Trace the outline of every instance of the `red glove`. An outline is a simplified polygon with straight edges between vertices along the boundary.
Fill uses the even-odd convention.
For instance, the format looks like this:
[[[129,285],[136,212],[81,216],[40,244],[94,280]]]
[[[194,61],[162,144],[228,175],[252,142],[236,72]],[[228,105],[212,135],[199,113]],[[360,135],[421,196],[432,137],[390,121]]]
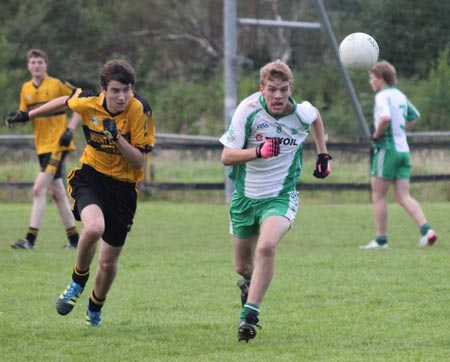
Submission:
[[[280,139],[278,138],[270,138],[256,147],[256,152],[257,158],[268,158],[278,156],[280,152]]]

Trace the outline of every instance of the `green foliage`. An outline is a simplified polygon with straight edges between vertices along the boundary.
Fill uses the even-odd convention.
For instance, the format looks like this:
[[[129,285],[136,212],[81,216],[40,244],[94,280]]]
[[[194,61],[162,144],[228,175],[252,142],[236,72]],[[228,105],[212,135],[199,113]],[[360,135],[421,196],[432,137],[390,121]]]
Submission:
[[[430,70],[427,82],[422,84],[421,91],[421,121],[426,129],[435,131],[442,130],[450,130],[450,121],[449,117],[450,113],[450,52],[448,46],[441,54]]]
[[[0,86],[4,91],[0,103],[0,116],[17,107],[21,84],[28,79],[25,55],[30,48],[38,47],[46,50],[50,58],[49,75],[71,81],[74,85],[96,91],[98,87],[98,73],[103,63],[112,58],[124,58],[133,64],[137,72],[136,91],[148,100],[155,112],[158,131],[210,135],[220,135],[223,131],[223,33],[222,2],[193,0],[107,1],[62,0],[58,1],[4,0],[0,5]],[[346,0],[342,1],[324,1],[337,41],[353,31],[364,31],[374,36],[380,45],[381,57],[394,62],[402,82],[416,90],[408,96],[420,98],[416,103],[425,120],[420,126],[435,129],[450,129],[450,124],[445,85],[447,70],[438,55],[448,40],[448,15],[450,11],[450,2],[438,0],[410,4],[410,0]],[[328,133],[342,138],[355,133],[362,134],[325,35],[320,31],[238,26],[238,47],[239,101],[258,89],[258,68],[275,57],[285,57],[296,75],[295,96],[297,100],[307,99],[320,108],[326,121]],[[244,17],[316,22],[320,20],[313,0],[296,1],[284,0],[275,2],[252,0],[238,3],[238,16]],[[366,74],[351,74],[367,120],[371,119],[373,97],[367,82]],[[0,133],[11,132],[18,133],[31,131],[26,126],[10,131],[0,128]]]
[[[396,65],[399,75],[408,77],[415,76],[423,79],[427,77],[429,68],[438,56],[443,44],[449,43],[449,30],[450,2],[438,0],[428,0],[425,7],[421,1],[401,0],[386,0],[371,14],[372,18],[371,25],[374,30],[373,34],[380,45],[380,56]]]
[[[221,81],[217,79],[206,82],[204,80],[194,79],[176,78],[178,79],[169,79],[159,91],[149,95],[153,105],[157,119],[157,130],[161,132],[186,133],[190,134],[219,135],[223,132],[224,126],[222,114],[223,114],[223,87]]]
[[[13,111],[18,109],[19,102],[20,88],[21,85],[17,85],[17,79],[25,79],[26,74],[26,70],[22,68],[16,68],[9,71],[4,71],[0,72],[0,89],[3,90],[0,102],[0,114],[1,120],[9,111]],[[6,40],[4,36],[0,34],[0,68],[2,64],[7,64],[11,61],[13,57],[10,50],[10,44]],[[1,129],[3,129],[3,124],[1,124]]]

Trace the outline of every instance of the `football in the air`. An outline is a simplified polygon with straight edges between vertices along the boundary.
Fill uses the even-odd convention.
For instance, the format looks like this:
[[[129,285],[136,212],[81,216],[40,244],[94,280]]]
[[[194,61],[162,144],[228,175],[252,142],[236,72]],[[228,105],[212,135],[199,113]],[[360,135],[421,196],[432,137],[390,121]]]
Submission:
[[[352,70],[368,70],[373,67],[378,60],[379,54],[379,48],[375,39],[371,36],[365,33],[359,32],[355,32],[345,37],[340,44],[339,48],[340,60],[345,67]]]

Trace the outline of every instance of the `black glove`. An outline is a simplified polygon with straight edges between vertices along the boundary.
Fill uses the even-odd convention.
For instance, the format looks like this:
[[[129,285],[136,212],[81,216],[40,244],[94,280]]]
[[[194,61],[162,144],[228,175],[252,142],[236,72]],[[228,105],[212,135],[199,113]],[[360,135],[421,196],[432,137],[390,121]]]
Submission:
[[[59,145],[62,146],[66,147],[69,146],[73,138],[73,131],[69,128],[66,129],[66,130],[61,136],[59,140]]]
[[[316,163],[316,168],[313,173],[314,177],[322,179],[328,176],[331,172],[331,168],[329,162],[332,158],[329,154],[319,154]]]
[[[27,111],[18,111],[16,112],[9,112],[7,116],[5,116],[4,120],[4,124],[6,128],[11,128],[13,123],[21,123],[29,121],[29,115]]]
[[[114,119],[104,118],[103,121],[104,130],[103,133],[111,140],[116,141],[118,140],[120,136],[120,132],[117,128],[116,123]]]

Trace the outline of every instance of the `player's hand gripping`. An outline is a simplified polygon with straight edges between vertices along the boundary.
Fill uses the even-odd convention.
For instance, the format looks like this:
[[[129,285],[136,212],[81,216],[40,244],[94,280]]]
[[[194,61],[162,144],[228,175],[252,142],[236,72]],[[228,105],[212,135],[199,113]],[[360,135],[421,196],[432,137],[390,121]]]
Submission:
[[[103,132],[110,140],[117,141],[120,137],[120,132],[117,128],[116,123],[114,119],[104,118],[103,121],[104,130]]]
[[[279,138],[270,138],[265,141],[256,147],[256,154],[257,158],[268,158],[278,156],[280,153],[280,142]]]
[[[316,163],[316,168],[313,173],[313,175],[317,178],[323,179],[324,178],[328,176],[331,172],[331,167],[329,161],[333,158],[328,154],[322,153],[324,154],[319,154]]]
[[[73,131],[69,128],[66,129],[66,130],[61,136],[59,140],[59,145],[62,146],[66,147],[69,146],[73,138]]]
[[[16,112],[9,112],[7,116],[5,116],[4,120],[4,124],[6,128],[11,128],[13,123],[21,123],[29,121],[29,115],[27,111],[18,111]]]

